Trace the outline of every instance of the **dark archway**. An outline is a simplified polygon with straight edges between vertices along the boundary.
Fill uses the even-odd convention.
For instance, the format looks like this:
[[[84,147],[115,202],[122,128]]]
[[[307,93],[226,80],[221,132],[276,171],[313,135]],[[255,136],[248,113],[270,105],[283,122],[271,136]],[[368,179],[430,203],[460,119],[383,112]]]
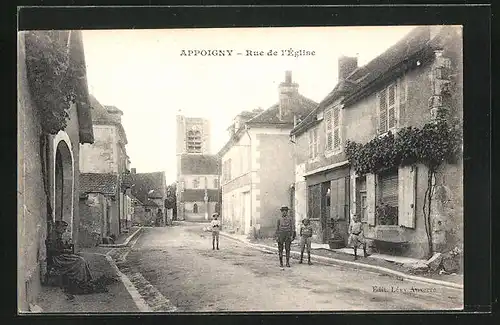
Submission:
[[[71,151],[65,141],[60,141],[57,145],[55,159],[55,207],[54,216],[55,220],[65,220],[68,224],[68,232],[70,237],[72,237],[73,223],[73,189],[74,175]]]
[[[194,202],[193,209],[193,213],[198,213],[198,205],[195,203]]]

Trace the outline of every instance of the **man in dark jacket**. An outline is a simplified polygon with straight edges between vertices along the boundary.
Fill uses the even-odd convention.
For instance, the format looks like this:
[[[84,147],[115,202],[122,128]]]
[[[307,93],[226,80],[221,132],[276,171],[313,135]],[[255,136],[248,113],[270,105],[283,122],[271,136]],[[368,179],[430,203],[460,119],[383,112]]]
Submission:
[[[283,248],[285,248],[286,256],[286,266],[290,267],[289,261],[290,259],[290,255],[291,241],[295,240],[296,234],[295,228],[294,221],[292,217],[288,215],[289,208],[283,205],[280,210],[283,216],[277,221],[277,226],[276,230],[275,237],[278,243],[279,254],[280,266],[283,267]]]

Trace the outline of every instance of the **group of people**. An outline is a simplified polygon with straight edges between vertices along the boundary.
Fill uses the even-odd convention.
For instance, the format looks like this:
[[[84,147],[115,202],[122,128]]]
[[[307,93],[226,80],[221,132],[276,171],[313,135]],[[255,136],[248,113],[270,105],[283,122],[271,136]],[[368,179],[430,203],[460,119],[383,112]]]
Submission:
[[[283,267],[283,250],[285,250],[285,266],[290,268],[290,258],[291,244],[296,238],[296,232],[293,218],[289,214],[289,208],[283,205],[280,209],[282,217],[278,219],[274,238],[278,244],[278,251],[280,267]],[[360,246],[363,248],[364,256],[367,257],[366,246],[363,233],[363,226],[359,216],[355,216],[349,226],[348,246],[354,248],[354,259],[357,260],[357,250]],[[299,230],[300,242],[300,258],[299,263],[302,264],[305,250],[307,252],[308,264],[312,266],[311,257],[311,241],[313,233],[313,229],[309,219],[307,218],[303,220]],[[213,250],[219,250],[219,234],[221,229],[221,225],[218,214],[214,213],[212,217],[211,227],[212,233],[212,242]]]

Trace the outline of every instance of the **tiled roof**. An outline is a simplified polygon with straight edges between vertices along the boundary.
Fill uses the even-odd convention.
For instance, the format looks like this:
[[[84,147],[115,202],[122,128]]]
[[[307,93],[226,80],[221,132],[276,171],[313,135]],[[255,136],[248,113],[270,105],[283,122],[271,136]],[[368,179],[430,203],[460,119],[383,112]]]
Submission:
[[[316,115],[320,111],[326,108],[327,105],[337,98],[341,96],[345,95],[349,98],[365,89],[378,80],[385,74],[396,66],[404,62],[410,57],[419,53],[429,45],[430,38],[430,26],[424,26],[415,28],[403,38],[383,53],[365,65],[356,69],[348,76],[344,82],[339,82],[335,87],[322,101],[316,109],[292,130],[292,134],[297,134],[307,129],[314,124]]]
[[[133,196],[134,196],[145,205],[152,205],[152,201],[148,200],[149,197],[150,199],[157,198],[164,198],[166,195],[166,188],[164,172],[153,172],[151,173],[142,173],[130,174],[133,184],[131,188],[131,192]]]
[[[181,164],[180,168],[182,174],[189,175],[210,175],[219,174],[219,160],[217,155],[195,155],[185,154],[181,156]]]
[[[185,202],[204,201],[205,190],[203,189],[185,189],[181,194],[181,199],[180,197],[181,202]],[[219,194],[219,190],[210,189],[208,190],[207,191],[207,195],[209,202],[218,202]]]
[[[269,108],[246,122],[249,124],[293,124],[294,120],[294,114],[298,117],[299,118],[304,118],[312,110],[317,107],[318,103],[302,95],[298,94],[298,95],[292,97],[290,101],[290,107],[293,113],[287,115],[282,119],[279,118],[279,103],[274,104]]]
[[[123,138],[124,144],[127,144],[128,142],[125,131],[122,124],[116,122],[116,120],[111,117],[110,113],[114,113],[118,112],[122,114],[124,113],[114,106],[105,106],[100,103],[91,93],[89,99],[91,110],[92,120],[94,124],[116,125]]]
[[[112,195],[116,194],[118,187],[118,175],[114,174],[90,173],[80,173],[79,180],[81,193],[101,193],[107,195]]]

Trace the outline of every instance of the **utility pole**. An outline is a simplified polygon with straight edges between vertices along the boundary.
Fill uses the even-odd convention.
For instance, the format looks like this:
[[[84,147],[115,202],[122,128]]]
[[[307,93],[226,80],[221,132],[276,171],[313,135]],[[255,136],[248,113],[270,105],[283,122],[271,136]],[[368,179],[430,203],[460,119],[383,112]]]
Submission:
[[[208,220],[208,191],[207,182],[207,178],[205,175],[205,191],[204,195],[205,209],[205,220]]]

